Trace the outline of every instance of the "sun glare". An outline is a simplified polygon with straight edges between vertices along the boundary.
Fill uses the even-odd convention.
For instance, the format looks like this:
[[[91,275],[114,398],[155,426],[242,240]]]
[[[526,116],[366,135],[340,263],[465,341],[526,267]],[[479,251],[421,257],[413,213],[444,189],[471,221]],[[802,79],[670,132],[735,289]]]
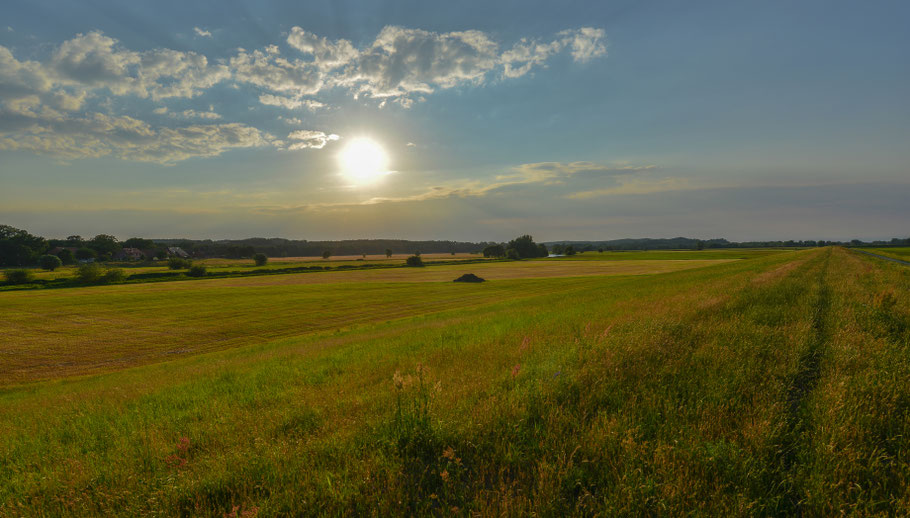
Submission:
[[[345,179],[358,186],[375,183],[389,173],[388,168],[388,156],[382,147],[372,139],[366,138],[355,138],[349,142],[339,154],[341,172]]]

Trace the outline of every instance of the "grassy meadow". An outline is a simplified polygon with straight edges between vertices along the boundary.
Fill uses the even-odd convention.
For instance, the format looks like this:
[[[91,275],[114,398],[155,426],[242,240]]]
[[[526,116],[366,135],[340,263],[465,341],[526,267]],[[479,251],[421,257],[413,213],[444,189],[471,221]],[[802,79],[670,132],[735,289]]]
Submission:
[[[634,258],[626,262],[555,260],[436,266],[420,269],[337,272],[0,293],[0,516],[145,516],[452,515],[755,516],[908,515],[910,507],[910,268],[830,246],[822,249],[729,256]],[[470,271],[493,280],[476,286],[451,283],[452,274]]]
[[[885,248],[872,248],[866,249],[870,252],[900,260],[906,261],[910,261],[910,247],[889,247]]]
[[[592,251],[578,253],[574,255],[549,258],[550,260],[571,261],[615,261],[638,260],[728,260],[745,259],[780,253],[788,249],[716,249],[694,250],[659,250],[637,251],[606,251],[602,252]]]
[[[205,266],[208,272],[214,274],[241,274],[257,271],[280,270],[297,267],[310,267],[319,266],[326,268],[377,266],[403,266],[409,254],[396,254],[391,257],[383,255],[351,256],[336,256],[325,259],[321,257],[271,257],[266,265],[257,266],[253,259],[239,259],[215,258],[191,259],[192,264]],[[174,272],[168,268],[167,261],[133,261],[104,263],[109,266],[124,269],[126,275]],[[38,280],[74,279],[79,265],[61,266],[51,272],[33,268],[33,276]],[[421,256],[427,263],[485,259],[480,254],[459,253],[457,254],[425,254]]]

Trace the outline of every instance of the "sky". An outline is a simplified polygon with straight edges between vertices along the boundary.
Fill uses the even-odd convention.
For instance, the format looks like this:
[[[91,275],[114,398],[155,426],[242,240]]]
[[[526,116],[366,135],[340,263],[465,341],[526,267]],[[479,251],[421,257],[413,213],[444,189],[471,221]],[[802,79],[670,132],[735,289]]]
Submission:
[[[49,237],[105,233],[128,237],[347,239],[370,238],[506,240],[526,232],[543,241],[679,236],[741,240],[794,239],[878,239],[910,236],[910,30],[910,3],[894,1],[775,1],[409,2],[69,1],[5,1],[0,29],[0,222]]]

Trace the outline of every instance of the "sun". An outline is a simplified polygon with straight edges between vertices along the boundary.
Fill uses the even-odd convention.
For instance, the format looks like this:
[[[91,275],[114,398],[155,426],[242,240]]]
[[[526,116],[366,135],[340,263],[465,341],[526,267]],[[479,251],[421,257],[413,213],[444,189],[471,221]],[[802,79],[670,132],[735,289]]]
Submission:
[[[358,186],[372,184],[389,174],[388,167],[388,157],[383,147],[370,138],[358,137],[350,141],[338,155],[342,175],[345,179]]]

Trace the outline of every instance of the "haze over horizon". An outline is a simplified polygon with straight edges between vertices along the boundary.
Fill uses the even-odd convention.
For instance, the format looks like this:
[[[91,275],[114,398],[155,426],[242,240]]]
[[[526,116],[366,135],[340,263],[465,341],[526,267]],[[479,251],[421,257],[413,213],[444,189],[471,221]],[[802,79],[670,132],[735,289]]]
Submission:
[[[235,2],[71,3],[58,0],[7,3],[0,43],[0,222],[50,237],[106,233],[126,237],[236,239],[256,236],[314,240],[376,238],[503,241],[528,232],[541,241],[660,237],[725,238],[732,241],[804,239],[846,240],[908,237],[910,216],[910,136],[908,4],[897,2],[658,2],[498,3],[342,2],[319,4]]]

